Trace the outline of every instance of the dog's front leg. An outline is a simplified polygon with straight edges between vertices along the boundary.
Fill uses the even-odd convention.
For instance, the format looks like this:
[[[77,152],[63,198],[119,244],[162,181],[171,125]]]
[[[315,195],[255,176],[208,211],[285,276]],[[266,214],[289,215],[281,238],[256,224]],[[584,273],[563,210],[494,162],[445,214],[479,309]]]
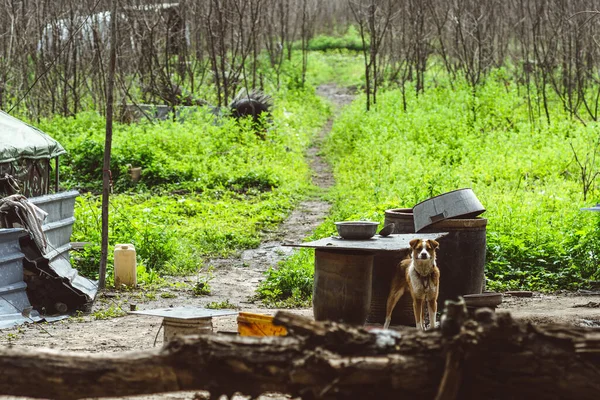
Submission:
[[[423,317],[423,299],[418,298],[414,298],[413,301],[413,309],[415,320],[417,330],[418,329],[424,330],[423,322],[424,324]]]
[[[428,299],[427,301],[428,305],[428,309],[430,324],[430,329],[434,329],[436,327],[437,301],[436,299]]]

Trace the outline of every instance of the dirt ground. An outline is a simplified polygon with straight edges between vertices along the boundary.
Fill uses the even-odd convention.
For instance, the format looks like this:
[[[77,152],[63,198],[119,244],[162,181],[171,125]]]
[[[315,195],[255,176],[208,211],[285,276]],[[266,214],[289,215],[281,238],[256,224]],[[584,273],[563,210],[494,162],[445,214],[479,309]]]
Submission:
[[[0,345],[17,347],[46,347],[81,352],[118,352],[153,348],[163,345],[162,318],[128,314],[118,317],[113,316],[130,310],[130,305],[136,305],[138,310],[183,306],[193,306],[204,307],[210,302],[228,301],[243,311],[274,314],[276,310],[266,309],[259,303],[252,300],[256,287],[264,277],[264,272],[295,250],[285,244],[300,242],[314,230],[325,218],[330,208],[329,204],[314,197],[302,203],[277,230],[266,234],[265,240],[259,248],[245,251],[238,257],[208,260],[205,264],[214,268],[210,296],[193,296],[192,288],[199,277],[171,278],[171,285],[151,291],[107,292],[100,294],[90,314],[72,317],[54,323],[26,325],[0,331]],[[513,316],[537,323],[558,322],[584,326],[600,326],[600,292],[548,294],[535,293],[529,298],[506,296],[497,310],[509,311]],[[313,179],[315,184],[325,190],[334,183],[329,167],[319,155],[321,143],[331,128],[333,122],[329,120],[307,155],[314,172]],[[338,109],[352,101],[352,93],[348,90],[329,85],[319,87],[319,93],[333,102]],[[233,332],[237,330],[236,315],[213,318],[214,332],[226,331]],[[165,395],[135,397],[147,399],[186,399],[203,398],[203,393],[184,392]],[[312,317],[312,309],[296,309],[297,313]],[[110,318],[100,319],[102,310]],[[4,400],[9,398],[0,396]]]

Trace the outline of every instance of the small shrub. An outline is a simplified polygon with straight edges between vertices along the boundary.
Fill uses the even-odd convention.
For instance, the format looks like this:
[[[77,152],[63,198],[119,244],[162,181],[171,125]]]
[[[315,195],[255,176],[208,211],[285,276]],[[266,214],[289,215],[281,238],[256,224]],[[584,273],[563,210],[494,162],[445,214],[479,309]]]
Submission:
[[[311,39],[308,46],[309,50],[316,51],[336,50],[340,50],[363,51],[364,47],[359,33],[356,27],[350,25],[348,29],[342,36],[319,35]],[[367,37],[366,46],[369,47],[369,41]],[[295,46],[299,48],[299,45]]]
[[[205,275],[200,275],[199,273],[197,280],[192,289],[193,296],[199,296],[210,295],[211,291],[210,282],[214,277],[212,272],[214,268],[209,267]]]
[[[232,303],[231,303],[228,298],[227,300],[220,302],[211,302],[207,304],[206,303],[206,308],[211,309],[239,309],[239,307]]]
[[[309,307],[312,298],[313,286],[313,274],[314,256],[312,251],[308,249],[302,249],[287,259],[280,263],[277,269],[270,268],[265,274],[266,278],[259,286],[257,290],[257,297],[266,305],[270,307],[286,308],[301,307]]]
[[[121,307],[112,305],[109,308],[101,310],[96,311],[92,313],[92,317],[96,320],[104,320],[123,316],[127,314]]]

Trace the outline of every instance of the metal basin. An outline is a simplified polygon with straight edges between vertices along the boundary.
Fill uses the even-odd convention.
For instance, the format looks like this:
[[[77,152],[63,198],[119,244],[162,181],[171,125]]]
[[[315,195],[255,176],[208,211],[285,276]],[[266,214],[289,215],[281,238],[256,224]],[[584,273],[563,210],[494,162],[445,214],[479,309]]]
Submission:
[[[455,218],[466,219],[475,218],[486,210],[470,188],[451,191],[428,199],[414,206],[413,211],[415,232],[419,232],[424,228],[430,225],[443,220]]]
[[[336,222],[335,224],[339,235],[344,239],[361,240],[369,239],[375,235],[379,223],[370,221],[346,221],[342,222]]]
[[[463,295],[467,307],[471,307],[475,308],[484,307],[494,308],[502,303],[503,299],[502,293],[486,292],[487,293],[475,294],[471,294]]]

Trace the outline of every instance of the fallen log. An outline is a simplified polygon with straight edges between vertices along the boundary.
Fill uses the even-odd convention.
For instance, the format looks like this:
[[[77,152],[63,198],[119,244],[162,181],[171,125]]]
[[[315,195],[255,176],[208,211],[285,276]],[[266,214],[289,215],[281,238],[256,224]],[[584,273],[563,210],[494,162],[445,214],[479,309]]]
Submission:
[[[217,335],[191,336],[176,339],[158,350],[110,355],[71,354],[53,350],[28,350],[9,348],[0,350],[0,394],[46,398],[71,399],[157,393],[184,390],[208,390],[213,398],[238,392],[253,396],[268,392],[281,392],[308,399],[457,399],[479,398],[496,399],[541,398],[548,399],[597,399],[600,392],[600,334],[598,330],[560,325],[535,326],[513,320],[509,315],[482,310],[471,319],[459,324],[456,319],[443,318],[442,329],[423,332],[410,328],[399,330],[367,330],[342,324],[317,322],[285,312],[278,313],[275,321],[287,327],[291,336],[258,338]]]

